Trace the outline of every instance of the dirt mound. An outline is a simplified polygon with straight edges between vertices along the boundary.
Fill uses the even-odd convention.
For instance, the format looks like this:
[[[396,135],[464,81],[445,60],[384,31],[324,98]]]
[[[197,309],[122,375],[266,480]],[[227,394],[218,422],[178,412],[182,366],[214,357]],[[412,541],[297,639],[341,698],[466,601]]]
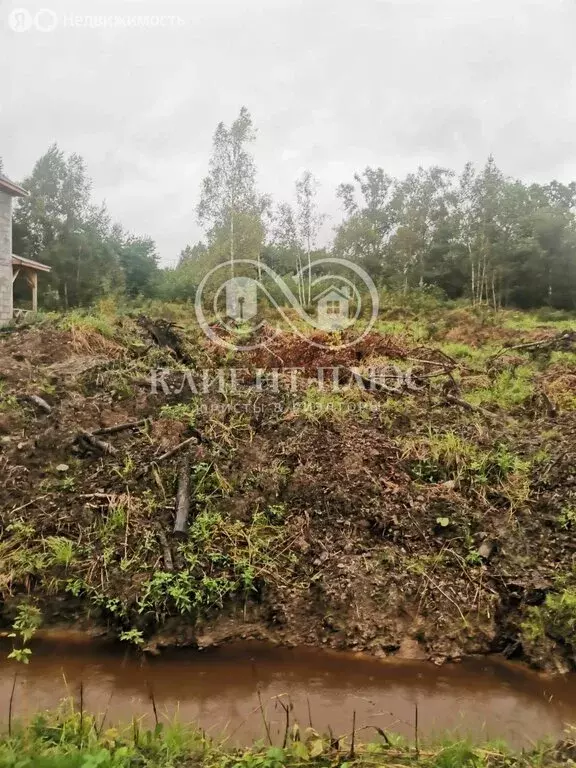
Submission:
[[[349,334],[344,333],[336,337],[326,332],[316,332],[312,334],[299,336],[267,328],[251,342],[260,346],[249,354],[250,364],[256,368],[302,368],[305,372],[314,373],[319,368],[342,366],[353,366],[374,356],[384,356],[394,359],[403,359],[408,355],[408,351],[399,340],[391,336],[371,332],[367,333],[358,340]]]

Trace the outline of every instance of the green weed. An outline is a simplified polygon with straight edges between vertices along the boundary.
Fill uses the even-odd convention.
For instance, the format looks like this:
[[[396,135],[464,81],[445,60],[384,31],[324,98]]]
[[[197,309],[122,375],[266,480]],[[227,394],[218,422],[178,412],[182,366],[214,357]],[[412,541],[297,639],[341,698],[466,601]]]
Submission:
[[[74,543],[68,539],[63,537],[52,536],[43,540],[48,551],[46,562],[46,566],[57,566],[68,567],[73,560],[75,555],[74,548]]]
[[[528,365],[518,366],[515,370],[505,370],[496,375],[490,386],[476,389],[466,393],[465,399],[473,405],[479,405],[492,403],[504,409],[508,409],[523,404],[534,392],[534,370]]]
[[[524,637],[529,641],[536,641],[547,635],[576,649],[576,588],[570,587],[560,592],[552,592],[547,595],[543,606],[529,606],[526,617],[521,626]]]
[[[160,410],[160,416],[163,418],[186,423],[191,426],[195,425],[197,419],[198,409],[198,404],[193,401],[186,403],[180,403],[172,405],[165,405]]]

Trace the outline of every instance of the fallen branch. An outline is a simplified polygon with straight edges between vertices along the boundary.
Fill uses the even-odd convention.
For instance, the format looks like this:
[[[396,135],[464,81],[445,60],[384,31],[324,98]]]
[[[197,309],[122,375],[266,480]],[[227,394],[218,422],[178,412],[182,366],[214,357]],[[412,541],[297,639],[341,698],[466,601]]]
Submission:
[[[528,350],[533,349],[553,347],[559,344],[575,342],[576,340],[576,331],[564,331],[551,338],[535,341],[523,343],[511,346],[507,346],[503,348],[498,352],[489,358],[488,364],[507,352],[518,350]]]
[[[130,429],[134,428],[138,428],[143,426],[147,424],[148,419],[144,419],[134,422],[128,422],[108,427],[100,428],[92,431],[91,435],[108,435],[113,434]]]
[[[185,536],[187,532],[187,525],[190,507],[190,457],[187,453],[182,456],[179,467],[178,480],[178,486],[176,502],[176,515],[173,533],[176,536]]]
[[[174,565],[173,561],[172,554],[168,541],[164,531],[160,530],[158,535],[159,535],[160,542],[162,547],[165,570],[170,572],[174,571]]]
[[[470,412],[478,413],[487,418],[501,418],[498,415],[478,406],[475,406],[468,402],[454,395],[448,394],[445,397],[445,401],[451,404],[457,405]]]
[[[154,461],[160,462],[168,459],[175,455],[182,450],[188,446],[192,444],[198,444],[199,440],[198,440],[197,436],[194,435],[181,443],[174,448],[170,450],[163,454]]]
[[[38,502],[47,498],[49,494],[45,494],[45,495],[35,498],[11,510],[9,514],[12,515]]]
[[[93,434],[83,429],[78,436],[90,446],[90,447],[95,448],[103,454],[116,455],[118,452],[116,448],[109,443],[99,439]]]
[[[52,408],[44,399],[37,395],[26,395],[22,396],[22,399],[31,403],[37,406],[41,410],[47,414],[51,414]]]

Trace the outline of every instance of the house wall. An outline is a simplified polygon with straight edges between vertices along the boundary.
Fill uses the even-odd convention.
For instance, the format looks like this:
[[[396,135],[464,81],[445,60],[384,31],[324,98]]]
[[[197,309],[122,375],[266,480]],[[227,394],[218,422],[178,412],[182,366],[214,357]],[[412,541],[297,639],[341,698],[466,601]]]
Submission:
[[[12,263],[12,197],[4,192],[0,191],[0,326],[12,320],[13,310]]]

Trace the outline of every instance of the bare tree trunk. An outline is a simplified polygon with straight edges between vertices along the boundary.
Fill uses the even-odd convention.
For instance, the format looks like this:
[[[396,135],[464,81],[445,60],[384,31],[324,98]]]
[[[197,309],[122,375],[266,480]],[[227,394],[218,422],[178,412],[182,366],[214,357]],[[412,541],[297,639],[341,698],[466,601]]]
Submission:
[[[235,274],[234,261],[235,254],[234,247],[234,211],[232,207],[230,214],[230,261],[231,275],[233,278]]]
[[[475,268],[474,261],[472,253],[472,249],[470,245],[468,245],[468,249],[470,262],[471,272],[471,297],[472,305],[474,306],[476,302],[476,291],[475,272]]]
[[[308,301],[308,306],[311,302],[311,284],[312,280],[311,275],[311,255],[310,238],[308,238],[307,243],[307,248],[308,270],[308,297],[307,295]]]
[[[299,254],[297,257],[297,276],[298,298],[299,302],[302,307],[304,306],[304,290],[302,268],[302,261]]]
[[[495,287],[495,273],[493,270],[492,275],[491,285],[492,291],[492,295],[493,307],[495,311],[497,308],[496,294]]]

